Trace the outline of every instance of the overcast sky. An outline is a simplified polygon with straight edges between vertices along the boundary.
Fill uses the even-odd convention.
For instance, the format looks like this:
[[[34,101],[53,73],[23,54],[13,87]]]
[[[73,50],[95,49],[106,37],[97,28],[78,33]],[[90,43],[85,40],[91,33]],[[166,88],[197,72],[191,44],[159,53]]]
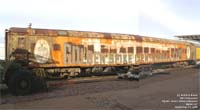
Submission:
[[[200,10],[200,0],[0,0],[0,42],[3,42],[4,36],[4,30],[13,27],[27,27],[31,21],[33,28],[45,28],[56,29],[77,30],[107,32],[119,33],[136,34],[145,35],[154,37],[167,38],[173,38],[174,35],[195,34],[200,34],[200,15],[198,11]]]

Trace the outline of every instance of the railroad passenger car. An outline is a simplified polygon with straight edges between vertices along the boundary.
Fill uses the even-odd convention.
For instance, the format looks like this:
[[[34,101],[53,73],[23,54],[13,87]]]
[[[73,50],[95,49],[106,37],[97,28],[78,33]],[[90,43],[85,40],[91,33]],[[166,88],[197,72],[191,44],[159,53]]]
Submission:
[[[170,64],[179,63],[191,63],[195,61],[200,60],[200,48],[195,44],[186,42],[166,39],[154,38],[146,36],[135,35],[114,33],[90,32],[84,31],[64,30],[46,29],[30,28],[32,27],[25,28],[13,27],[6,31],[6,61],[15,61],[19,63],[33,72],[36,76],[49,79],[54,78],[59,78],[75,76],[85,76],[95,74],[114,73],[122,71],[122,72],[126,72],[130,69],[138,66],[139,65],[165,64],[172,63]],[[6,74],[5,80],[9,82],[9,79],[13,79],[12,71],[8,70],[11,71]],[[20,92],[15,90],[11,90],[15,92]]]

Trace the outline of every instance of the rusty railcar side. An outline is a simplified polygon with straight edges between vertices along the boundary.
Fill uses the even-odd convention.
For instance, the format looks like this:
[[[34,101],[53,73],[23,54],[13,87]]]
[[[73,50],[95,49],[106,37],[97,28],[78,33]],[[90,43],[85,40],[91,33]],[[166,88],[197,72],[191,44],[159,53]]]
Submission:
[[[80,77],[84,76],[114,74],[122,74],[126,73],[133,76],[138,80],[141,72],[152,72],[152,66],[153,64],[155,69],[158,64],[160,69],[160,64],[166,65],[181,64],[189,63],[196,59],[196,46],[191,43],[165,39],[154,38],[145,36],[125,34],[113,33],[92,32],[82,31],[66,30],[44,29],[33,28],[29,27],[30,28],[11,28],[5,32],[6,40],[6,59],[9,64],[5,76],[4,81],[7,85],[11,93],[15,94],[24,95],[32,92],[40,87],[46,88],[45,79],[65,78]]]
[[[64,30],[43,29],[27,28],[10,28],[7,38],[7,59],[11,60],[13,59],[21,62],[29,68],[33,69],[37,76],[48,78],[56,77],[56,78],[81,75],[98,73],[111,72],[115,73],[122,70],[126,72],[130,69],[135,66],[141,65],[164,64],[180,62],[188,62],[194,60],[194,46],[189,43],[172,40],[155,38],[144,36],[124,34],[114,33],[88,32],[84,31]]]
[[[149,64],[167,62],[185,61],[193,59],[192,55],[188,55],[193,52],[189,43],[171,40],[155,38],[148,37],[144,36],[123,34],[111,33],[89,32],[80,31],[64,30],[39,29],[25,28],[11,28],[9,31],[7,41],[7,52],[6,59],[14,52],[22,50],[26,50],[29,55],[28,59],[23,59],[27,57],[22,55],[21,58],[24,60],[31,60],[30,66],[41,67],[69,67],[77,66],[81,67],[98,66],[107,66],[128,65],[132,65]],[[17,57],[20,59],[20,55]]]

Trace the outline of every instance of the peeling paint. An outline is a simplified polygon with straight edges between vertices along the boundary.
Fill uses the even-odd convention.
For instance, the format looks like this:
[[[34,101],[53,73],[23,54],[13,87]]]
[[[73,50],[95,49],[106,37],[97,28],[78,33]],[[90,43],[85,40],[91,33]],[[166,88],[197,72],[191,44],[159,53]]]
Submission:
[[[124,34],[110,33],[90,32],[84,31],[62,30],[41,29],[27,28],[11,28],[9,31],[7,58],[16,48],[22,48],[27,49],[30,54],[36,54],[37,44],[38,46],[37,40],[41,39],[45,40],[48,44],[49,48],[43,51],[48,51],[49,55],[40,55],[45,58],[46,58],[45,62],[41,62],[44,64],[37,64],[38,66],[43,67],[55,66],[59,67],[72,66],[80,66],[111,65],[115,66],[116,65],[121,65],[144,64],[149,64],[161,62],[182,61],[188,60],[193,58],[193,50],[194,46],[189,43],[171,40],[148,37],[144,36]],[[40,63],[37,57],[28,57],[33,60],[31,62]],[[25,43],[19,43],[19,38],[25,38]],[[191,49],[188,54],[188,45]]]

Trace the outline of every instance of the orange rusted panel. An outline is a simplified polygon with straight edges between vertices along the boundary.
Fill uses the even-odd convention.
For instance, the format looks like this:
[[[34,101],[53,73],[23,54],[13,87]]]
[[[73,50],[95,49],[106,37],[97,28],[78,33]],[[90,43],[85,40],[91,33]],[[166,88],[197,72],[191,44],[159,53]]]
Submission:
[[[172,40],[155,38],[143,36],[135,35],[122,34],[112,33],[88,32],[84,31],[62,30],[44,29],[20,28],[10,28],[8,37],[9,35],[7,46],[7,57],[13,53],[17,49],[24,49],[29,53],[29,60],[31,60],[31,65],[39,67],[57,67],[80,66],[100,66],[113,65],[111,66],[120,65],[124,65],[143,64],[163,62],[180,61],[188,60],[193,58],[194,51],[195,50],[191,49],[195,47],[190,44],[185,42],[176,41]]]

